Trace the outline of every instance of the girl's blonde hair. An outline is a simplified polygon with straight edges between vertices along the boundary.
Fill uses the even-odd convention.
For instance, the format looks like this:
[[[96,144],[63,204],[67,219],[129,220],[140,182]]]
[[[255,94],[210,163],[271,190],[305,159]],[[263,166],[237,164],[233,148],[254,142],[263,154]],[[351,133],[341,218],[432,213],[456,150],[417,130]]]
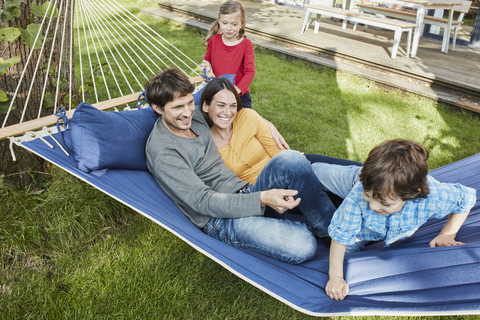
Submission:
[[[206,46],[210,38],[214,35],[220,33],[220,26],[219,21],[220,15],[225,14],[227,15],[237,13],[240,18],[242,26],[239,31],[237,39],[241,39],[244,36],[245,32],[246,18],[245,11],[241,3],[237,1],[233,0],[229,0],[221,5],[219,12],[218,17],[212,25],[207,35],[203,40],[204,41],[203,45]]]

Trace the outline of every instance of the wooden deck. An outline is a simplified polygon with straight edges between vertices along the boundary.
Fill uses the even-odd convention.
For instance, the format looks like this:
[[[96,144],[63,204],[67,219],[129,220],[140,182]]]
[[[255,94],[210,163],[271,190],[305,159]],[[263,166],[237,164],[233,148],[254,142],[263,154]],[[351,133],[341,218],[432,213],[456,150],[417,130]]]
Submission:
[[[242,1],[247,15],[247,36],[257,45],[275,50],[288,55],[358,74],[390,87],[394,87],[419,94],[480,113],[480,49],[457,44],[456,49],[445,54],[441,52],[441,40],[423,37],[421,38],[416,58],[405,58],[406,42],[406,35],[403,34],[396,60],[390,58],[393,42],[393,31],[369,28],[367,32],[363,32],[363,27],[358,27],[356,32],[352,30],[354,24],[348,24],[347,29],[343,30],[340,22],[326,17],[322,19],[318,35],[313,33],[313,24],[304,34],[300,34],[305,12],[302,8],[296,8],[255,1]],[[154,17],[172,19],[182,23],[202,29],[208,29],[210,24],[216,17],[219,6],[219,2],[201,1],[168,1],[159,3],[159,9],[145,9],[141,12]]]

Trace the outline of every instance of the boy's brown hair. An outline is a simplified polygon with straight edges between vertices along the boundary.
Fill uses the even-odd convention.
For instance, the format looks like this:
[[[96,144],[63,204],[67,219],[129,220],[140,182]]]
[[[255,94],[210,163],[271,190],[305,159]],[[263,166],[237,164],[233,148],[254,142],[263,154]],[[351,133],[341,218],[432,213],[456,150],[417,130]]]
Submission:
[[[426,198],[429,193],[427,178],[428,172],[428,165],[429,151],[421,144],[410,140],[398,139],[386,141],[377,146],[370,151],[369,155],[364,163],[360,176],[360,181],[362,181],[364,192],[372,191],[372,196],[383,200],[388,197],[393,199],[397,198],[405,201]]]

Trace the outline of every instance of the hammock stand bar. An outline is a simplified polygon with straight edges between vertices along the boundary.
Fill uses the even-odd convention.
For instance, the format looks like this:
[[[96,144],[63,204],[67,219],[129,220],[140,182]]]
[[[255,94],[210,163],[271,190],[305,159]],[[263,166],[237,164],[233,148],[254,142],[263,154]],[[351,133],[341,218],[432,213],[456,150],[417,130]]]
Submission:
[[[13,125],[0,129],[0,140],[5,139],[11,136],[17,136],[25,133],[29,131],[39,130],[45,126],[50,126],[55,124],[58,118],[56,115],[50,115],[41,118],[23,122],[18,124]],[[137,92],[132,94],[93,104],[93,106],[100,110],[106,110],[123,105],[134,102],[136,101],[141,92]],[[205,81],[205,78],[202,76],[196,76],[189,79],[191,83],[196,84]],[[67,113],[67,117],[70,118],[73,116],[74,110],[68,110]],[[206,75],[210,77],[214,74],[210,72]]]

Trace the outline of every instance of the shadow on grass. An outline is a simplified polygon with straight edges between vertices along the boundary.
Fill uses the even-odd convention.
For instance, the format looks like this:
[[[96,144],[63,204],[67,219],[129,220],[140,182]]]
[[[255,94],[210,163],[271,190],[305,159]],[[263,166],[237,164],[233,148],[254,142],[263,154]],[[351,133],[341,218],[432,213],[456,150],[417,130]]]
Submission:
[[[439,115],[446,125],[438,130],[437,135],[428,134],[423,142],[429,150],[438,151],[441,155],[440,160],[432,159],[429,167],[434,168],[466,158],[480,152],[480,142],[478,139],[480,132],[478,114],[472,112],[446,105],[439,105],[437,109]]]
[[[386,140],[400,138],[415,140],[426,145],[431,151],[431,169],[436,168],[477,153],[480,147],[474,136],[478,133],[478,119],[467,112],[455,112],[449,107],[440,105],[426,98],[396,90],[381,88],[374,82],[349,73],[312,64],[282,55],[278,55],[266,49],[256,48],[256,76],[251,86],[253,107],[260,115],[274,123],[292,148],[307,153],[326,155],[339,158],[363,162],[372,148]]]
[[[265,49],[256,48],[256,76],[251,86],[253,108],[258,111],[260,115],[274,123],[292,149],[307,153],[319,154],[342,158],[347,158],[348,152],[345,142],[350,136],[347,111],[336,78],[335,70],[317,65],[309,65],[302,61],[282,55],[275,57],[275,53]]]
[[[343,142],[348,150],[347,159],[363,162],[371,149],[383,141],[397,138],[410,139],[424,144],[430,151],[429,163],[431,170],[473,155],[480,151],[480,143],[477,138],[479,131],[479,119],[470,112],[441,104],[426,98],[396,90],[379,90],[374,82],[347,73],[337,72],[341,104],[346,115],[341,117],[346,118],[349,135],[345,135]]]

